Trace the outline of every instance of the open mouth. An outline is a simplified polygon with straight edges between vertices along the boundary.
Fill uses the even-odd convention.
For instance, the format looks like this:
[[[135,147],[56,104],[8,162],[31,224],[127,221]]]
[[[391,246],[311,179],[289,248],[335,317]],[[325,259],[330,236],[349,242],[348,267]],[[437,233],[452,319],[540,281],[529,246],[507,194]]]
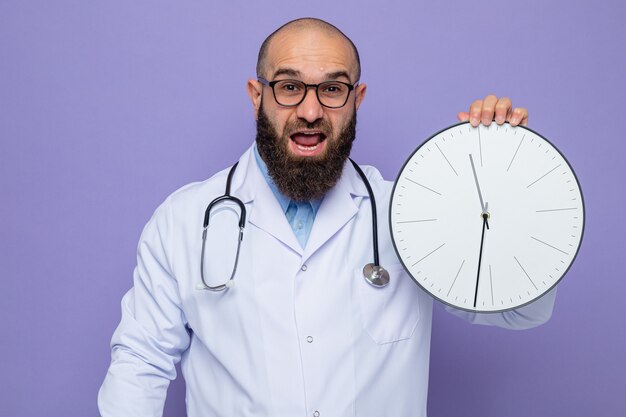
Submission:
[[[293,133],[290,137],[291,141],[294,146],[301,154],[310,155],[317,153],[316,151],[321,150],[323,144],[326,138],[326,135],[320,131],[316,130],[309,131],[300,131]]]

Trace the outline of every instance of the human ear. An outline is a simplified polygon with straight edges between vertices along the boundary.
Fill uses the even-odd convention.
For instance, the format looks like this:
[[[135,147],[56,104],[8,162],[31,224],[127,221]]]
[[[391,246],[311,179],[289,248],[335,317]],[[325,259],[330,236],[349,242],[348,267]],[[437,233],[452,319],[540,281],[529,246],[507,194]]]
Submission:
[[[359,84],[355,87],[356,107],[357,111],[362,101],[365,97],[367,88],[366,84]]]
[[[257,80],[249,79],[247,83],[247,91],[253,105],[254,109],[254,114],[256,120],[258,117],[258,113],[261,103],[262,88],[262,84]]]

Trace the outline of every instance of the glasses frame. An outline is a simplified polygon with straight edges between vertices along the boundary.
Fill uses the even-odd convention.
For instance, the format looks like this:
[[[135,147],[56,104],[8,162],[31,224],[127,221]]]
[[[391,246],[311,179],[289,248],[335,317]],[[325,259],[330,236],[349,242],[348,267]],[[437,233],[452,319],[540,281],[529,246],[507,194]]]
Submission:
[[[276,103],[284,107],[294,107],[300,105],[306,97],[309,88],[315,88],[315,91],[318,102],[324,107],[334,109],[341,108],[345,106],[349,98],[350,94],[354,89],[358,83],[352,84],[340,81],[327,81],[317,84],[308,84],[300,80],[292,79],[284,79],[269,81],[260,77],[258,79],[263,85],[271,87],[274,98]],[[288,105],[280,103],[277,98],[274,87],[277,83],[288,81],[301,84],[305,86],[304,93],[300,101],[294,104],[288,104]],[[319,87],[328,83],[339,83],[346,86],[348,89],[348,93],[343,104],[339,106],[330,106],[323,103],[319,96]]]

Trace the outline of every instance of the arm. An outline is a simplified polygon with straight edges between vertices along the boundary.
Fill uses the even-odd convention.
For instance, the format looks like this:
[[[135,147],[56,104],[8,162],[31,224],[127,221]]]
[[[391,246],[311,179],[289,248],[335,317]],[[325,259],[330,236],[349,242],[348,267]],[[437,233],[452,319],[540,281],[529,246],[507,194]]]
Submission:
[[[189,335],[185,327],[186,321],[183,313],[177,285],[169,259],[172,228],[169,203],[167,200],[156,212],[144,229],[138,248],[137,265],[134,272],[134,286],[122,299],[122,320],[111,338],[112,360],[98,397],[98,406],[103,417],[161,416],[169,383],[176,377],[175,364],[180,360],[181,354],[189,345]]]

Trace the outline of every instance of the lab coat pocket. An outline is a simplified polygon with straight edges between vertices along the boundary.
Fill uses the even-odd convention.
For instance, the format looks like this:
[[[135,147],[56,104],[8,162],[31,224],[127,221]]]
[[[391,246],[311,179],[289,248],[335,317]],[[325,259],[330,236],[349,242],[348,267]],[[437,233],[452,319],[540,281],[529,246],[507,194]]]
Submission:
[[[363,277],[361,268],[355,272],[362,319],[364,328],[373,340],[378,344],[384,344],[403,340],[411,338],[416,328],[420,318],[420,312],[418,298],[418,287],[408,276],[401,265],[392,265],[386,268],[390,275],[390,282],[386,287],[377,288],[369,284]]]

